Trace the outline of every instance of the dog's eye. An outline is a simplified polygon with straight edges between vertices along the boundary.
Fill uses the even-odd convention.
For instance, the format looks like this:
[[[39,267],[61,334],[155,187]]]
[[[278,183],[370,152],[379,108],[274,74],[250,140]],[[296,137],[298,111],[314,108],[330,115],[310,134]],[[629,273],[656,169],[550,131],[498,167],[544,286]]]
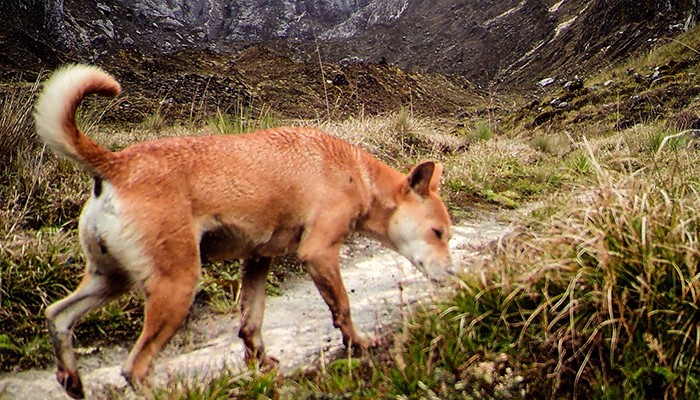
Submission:
[[[432,230],[435,235],[438,239],[442,239],[444,232],[444,230],[435,228],[432,229]]]

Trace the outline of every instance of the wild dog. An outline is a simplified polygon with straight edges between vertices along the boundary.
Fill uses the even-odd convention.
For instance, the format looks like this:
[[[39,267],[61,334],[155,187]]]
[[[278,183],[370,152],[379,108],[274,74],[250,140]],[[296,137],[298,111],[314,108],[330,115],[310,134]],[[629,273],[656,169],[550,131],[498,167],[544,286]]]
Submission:
[[[79,219],[79,235],[87,266],[81,282],[73,293],[45,309],[57,363],[57,379],[71,397],[82,398],[84,393],[71,340],[74,324],[87,312],[133,288],[141,289],[145,298],[145,320],[143,329],[123,368],[123,375],[131,385],[143,380],[153,358],[184,322],[192,301],[203,258],[243,259],[239,336],[245,342],[245,360],[272,367],[278,361],[266,354],[261,336],[266,282],[272,257],[296,253],[330,309],[334,326],[340,329],[344,343],[364,350],[375,343],[357,332],[352,322],[348,298],[339,269],[339,249],[351,229],[368,234],[409,259],[418,269],[432,279],[441,280],[454,272],[448,242],[452,234],[450,218],[438,192],[442,166],[434,161],[421,162],[407,176],[382,163],[365,150],[317,130],[308,128],[279,128],[238,135],[168,138],[136,144],[116,153],[109,151],[85,135],[76,125],[75,112],[84,98],[91,93],[117,97],[122,88],[111,75],[94,66],[70,65],[57,70],[45,83],[34,113],[37,133],[51,150],[75,162],[94,176],[94,187]]]

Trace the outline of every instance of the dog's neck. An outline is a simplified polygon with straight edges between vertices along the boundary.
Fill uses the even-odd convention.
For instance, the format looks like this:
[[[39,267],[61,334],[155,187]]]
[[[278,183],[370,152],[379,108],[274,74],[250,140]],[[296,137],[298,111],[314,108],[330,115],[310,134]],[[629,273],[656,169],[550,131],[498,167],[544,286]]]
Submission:
[[[396,208],[397,203],[396,198],[404,183],[406,178],[404,174],[390,167],[367,153],[367,158],[363,164],[365,167],[366,185],[369,196],[369,202],[363,214],[358,222],[357,230],[367,235],[375,238],[386,244],[388,240],[387,233],[389,220]]]

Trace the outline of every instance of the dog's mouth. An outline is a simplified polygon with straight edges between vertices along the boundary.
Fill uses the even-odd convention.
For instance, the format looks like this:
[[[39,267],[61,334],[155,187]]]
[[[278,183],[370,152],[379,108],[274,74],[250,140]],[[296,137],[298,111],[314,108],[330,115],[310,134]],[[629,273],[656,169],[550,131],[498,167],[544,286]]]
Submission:
[[[421,260],[411,260],[413,265],[431,282],[437,284],[443,284],[450,280],[455,279],[457,275],[453,266],[428,268],[425,263]]]

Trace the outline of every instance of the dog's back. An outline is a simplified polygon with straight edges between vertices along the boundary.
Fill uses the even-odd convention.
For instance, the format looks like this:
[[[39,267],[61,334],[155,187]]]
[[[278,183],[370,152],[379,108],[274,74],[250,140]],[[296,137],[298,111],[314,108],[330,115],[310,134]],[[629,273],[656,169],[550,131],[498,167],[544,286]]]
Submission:
[[[215,258],[260,255],[277,256],[296,251],[303,232],[317,215],[327,209],[348,210],[350,220],[337,222],[352,225],[358,217],[366,213],[371,201],[370,176],[378,161],[364,150],[315,129],[307,128],[278,128],[237,136],[225,135],[174,138],[140,143],[113,154],[104,178],[115,187],[123,209],[137,219],[155,220],[164,208],[178,215],[191,215],[209,256],[219,253]],[[220,243],[217,253],[206,241],[224,237],[227,243]]]

